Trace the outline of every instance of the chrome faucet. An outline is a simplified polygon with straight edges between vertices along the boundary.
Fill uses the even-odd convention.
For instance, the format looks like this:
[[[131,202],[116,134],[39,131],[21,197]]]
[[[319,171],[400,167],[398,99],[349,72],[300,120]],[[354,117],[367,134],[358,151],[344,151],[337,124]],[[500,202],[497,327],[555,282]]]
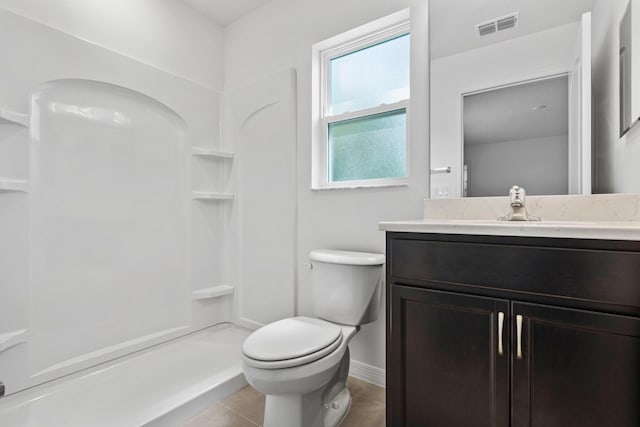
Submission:
[[[541,221],[541,218],[528,214],[525,204],[526,198],[526,193],[525,188],[515,185],[509,190],[510,202],[510,210],[508,214],[497,218],[498,221]]]

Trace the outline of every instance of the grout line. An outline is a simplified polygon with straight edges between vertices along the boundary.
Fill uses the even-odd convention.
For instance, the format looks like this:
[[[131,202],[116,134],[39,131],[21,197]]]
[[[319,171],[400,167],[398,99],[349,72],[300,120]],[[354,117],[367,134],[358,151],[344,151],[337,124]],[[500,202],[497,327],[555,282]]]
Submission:
[[[248,418],[241,413],[229,407],[223,403],[222,402],[218,402],[218,404],[219,404],[226,409],[234,413],[239,416],[253,425],[259,427],[263,427],[252,420]]]

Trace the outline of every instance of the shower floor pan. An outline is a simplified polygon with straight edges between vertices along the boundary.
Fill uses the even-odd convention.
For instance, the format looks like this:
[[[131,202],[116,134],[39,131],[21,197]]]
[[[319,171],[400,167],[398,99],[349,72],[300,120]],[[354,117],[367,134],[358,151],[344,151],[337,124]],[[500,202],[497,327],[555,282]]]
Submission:
[[[215,326],[45,384],[0,399],[0,426],[23,427],[132,427],[147,426],[152,427],[179,426],[195,414],[243,387],[247,384],[242,373],[241,356],[241,345],[251,331],[228,324]]]

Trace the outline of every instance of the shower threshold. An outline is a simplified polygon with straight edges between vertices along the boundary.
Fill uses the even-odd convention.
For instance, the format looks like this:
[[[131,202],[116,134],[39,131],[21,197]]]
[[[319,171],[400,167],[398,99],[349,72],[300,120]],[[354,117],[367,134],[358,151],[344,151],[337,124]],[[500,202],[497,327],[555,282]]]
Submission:
[[[94,367],[80,372],[0,399],[0,426],[23,427],[141,427],[173,427],[181,425],[192,416],[243,387],[247,384],[242,372],[241,357],[241,345],[251,331],[229,324],[220,324]]]

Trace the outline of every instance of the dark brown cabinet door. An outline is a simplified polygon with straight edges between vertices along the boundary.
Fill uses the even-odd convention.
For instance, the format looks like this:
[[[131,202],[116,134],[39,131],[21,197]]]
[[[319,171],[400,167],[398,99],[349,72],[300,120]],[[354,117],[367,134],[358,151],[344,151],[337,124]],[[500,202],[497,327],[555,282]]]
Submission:
[[[509,303],[504,300],[391,285],[390,326],[388,349],[388,385],[389,389],[387,425],[395,427],[508,427],[509,421]],[[501,347],[498,338],[500,334],[498,322],[499,313],[503,313],[504,318]]]
[[[631,317],[513,302],[512,333],[512,427],[601,427],[605,426],[626,427],[640,427],[640,319]],[[518,332],[516,324],[516,316],[522,316],[522,329],[520,334],[521,359],[518,355]]]

